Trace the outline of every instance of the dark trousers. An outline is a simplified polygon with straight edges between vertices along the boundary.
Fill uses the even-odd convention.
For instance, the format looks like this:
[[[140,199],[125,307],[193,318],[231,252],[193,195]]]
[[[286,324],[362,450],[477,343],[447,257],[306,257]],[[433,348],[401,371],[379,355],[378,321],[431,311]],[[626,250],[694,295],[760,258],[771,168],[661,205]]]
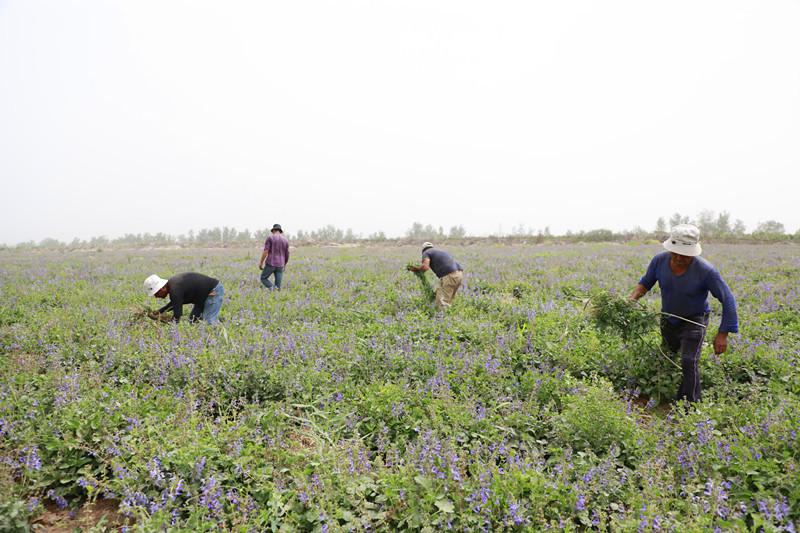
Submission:
[[[662,317],[661,324],[661,334],[665,345],[670,351],[681,354],[682,380],[677,395],[677,400],[686,399],[691,402],[695,402],[701,400],[701,389],[699,363],[706,327],[676,319],[677,323],[669,322],[666,317]],[[687,318],[693,321],[707,326],[710,317],[706,314]]]

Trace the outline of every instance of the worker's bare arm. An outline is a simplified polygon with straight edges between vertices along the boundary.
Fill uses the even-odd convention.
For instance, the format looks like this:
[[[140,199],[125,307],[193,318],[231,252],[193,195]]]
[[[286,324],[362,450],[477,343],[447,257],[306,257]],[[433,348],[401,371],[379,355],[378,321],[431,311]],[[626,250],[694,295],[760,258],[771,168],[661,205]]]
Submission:
[[[409,266],[408,269],[409,270],[413,272],[420,272],[418,271],[424,272],[430,269],[430,258],[426,257],[419,266]]]
[[[648,292],[647,288],[641,284],[637,284],[629,296],[629,300],[634,301],[638,300]]]

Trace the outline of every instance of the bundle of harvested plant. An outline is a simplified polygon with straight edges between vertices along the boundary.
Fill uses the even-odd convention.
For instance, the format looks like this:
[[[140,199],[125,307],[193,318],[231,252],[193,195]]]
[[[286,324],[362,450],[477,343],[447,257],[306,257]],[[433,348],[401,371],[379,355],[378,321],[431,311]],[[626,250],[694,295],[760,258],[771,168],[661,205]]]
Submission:
[[[420,283],[423,292],[426,299],[432,302],[435,298],[435,294],[434,290],[431,286],[426,275],[425,271],[416,270],[418,271],[412,271],[418,279]],[[407,265],[406,269],[410,271],[412,267],[419,266],[412,262]]]
[[[655,329],[659,323],[660,314],[650,309],[643,303],[639,301],[633,302],[627,298],[613,294],[606,290],[600,289],[590,291],[588,301],[588,309],[596,326],[603,331],[611,331],[619,335],[625,340],[629,340],[645,335]]]
[[[646,339],[646,335],[654,330],[659,324],[661,315],[676,316],[654,311],[640,301],[632,301],[628,298],[613,294],[603,289],[594,289],[586,293],[570,288],[563,288],[562,293],[569,298],[581,301],[591,317],[596,327],[603,331],[615,333],[627,342],[639,343],[652,347],[653,345]],[[656,344],[657,351],[676,368],[682,368]]]
[[[165,313],[160,313],[156,310],[154,310],[147,306],[139,305],[133,312],[131,317],[132,321],[138,321],[144,318],[148,318],[158,322],[170,322],[172,319],[172,315]]]

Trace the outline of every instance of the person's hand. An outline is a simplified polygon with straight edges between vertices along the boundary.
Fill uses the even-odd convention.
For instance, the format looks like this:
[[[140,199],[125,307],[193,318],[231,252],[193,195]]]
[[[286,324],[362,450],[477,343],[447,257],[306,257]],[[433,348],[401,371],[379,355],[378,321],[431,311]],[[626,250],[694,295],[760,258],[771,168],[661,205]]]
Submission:
[[[152,320],[160,322],[168,322],[172,319],[170,315],[166,313],[160,313],[157,311],[148,311],[147,316]]]
[[[407,268],[408,271],[410,271],[414,272],[416,269],[417,268],[413,265],[408,265]]]
[[[718,332],[714,339],[713,344],[715,354],[719,355],[726,352],[728,345],[728,332]]]
[[[265,265],[263,263],[259,263],[258,268],[261,270],[263,270]]]

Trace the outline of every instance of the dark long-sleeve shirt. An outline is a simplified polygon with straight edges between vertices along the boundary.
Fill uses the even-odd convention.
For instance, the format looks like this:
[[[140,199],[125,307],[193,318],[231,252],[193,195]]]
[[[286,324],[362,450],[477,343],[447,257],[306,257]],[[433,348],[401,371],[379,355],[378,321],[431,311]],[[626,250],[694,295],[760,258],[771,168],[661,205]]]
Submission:
[[[649,290],[658,282],[661,290],[662,302],[662,311],[687,318],[704,314],[710,310],[707,298],[709,292],[722,303],[722,318],[719,331],[737,333],[738,329],[737,308],[735,298],[718,271],[712,264],[699,256],[694,258],[683,275],[675,275],[670,268],[670,252],[662,252],[652,259],[645,274],[639,283]],[[674,323],[679,319],[666,318]]]
[[[162,313],[173,309],[173,318],[177,323],[182,315],[182,306],[185,304],[195,304],[190,316],[192,318],[199,318],[202,313],[206,299],[211,291],[218,285],[219,281],[216,279],[202,274],[191,272],[174,275],[168,279],[169,295],[170,301],[158,311]]]

